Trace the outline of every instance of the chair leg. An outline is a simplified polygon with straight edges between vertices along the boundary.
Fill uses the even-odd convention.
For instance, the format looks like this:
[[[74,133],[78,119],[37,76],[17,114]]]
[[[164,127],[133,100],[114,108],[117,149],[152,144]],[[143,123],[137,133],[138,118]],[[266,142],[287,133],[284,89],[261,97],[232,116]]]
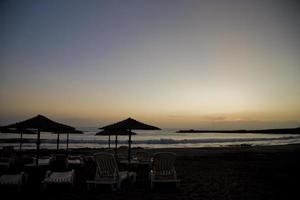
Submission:
[[[154,184],[152,180],[150,183],[151,189],[155,188],[154,187]]]
[[[179,188],[180,184],[180,182],[178,180],[176,183],[176,188]]]
[[[94,183],[87,183],[87,190],[90,191],[91,189],[95,189],[96,188],[96,184]],[[91,187],[91,185],[92,185],[92,186]]]
[[[18,187],[18,192],[21,192],[22,188],[22,185],[20,184],[16,187]]]
[[[116,189],[115,184],[111,184],[111,189],[112,191],[116,191]],[[118,185],[118,190],[119,188],[119,183]]]
[[[129,176],[129,180],[131,184],[136,182],[136,173],[132,173],[130,177]]]
[[[120,190],[121,188],[121,182],[120,180],[117,184],[117,189]]]
[[[46,190],[47,186],[48,185],[44,182],[42,185],[42,189],[45,190]]]

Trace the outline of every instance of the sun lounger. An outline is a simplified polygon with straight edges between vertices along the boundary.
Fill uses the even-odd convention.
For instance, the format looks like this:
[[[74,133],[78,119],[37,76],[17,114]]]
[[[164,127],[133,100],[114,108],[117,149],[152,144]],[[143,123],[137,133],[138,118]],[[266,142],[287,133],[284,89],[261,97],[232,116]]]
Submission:
[[[83,164],[84,162],[83,157],[78,155],[79,156],[68,156],[67,160],[68,164],[68,165],[73,164]]]
[[[13,167],[17,157],[15,152],[13,146],[4,146],[6,147],[2,147],[2,150],[0,156],[0,169],[2,169],[7,170],[12,168]]]
[[[67,156],[63,154],[54,154],[56,155],[52,155],[51,162],[51,167],[53,171],[49,170],[46,173],[43,183],[44,188],[46,188],[47,185],[60,184],[69,185],[73,187],[74,186],[75,172],[73,169],[69,170],[68,169],[68,165]]]
[[[13,164],[13,159],[11,158],[0,158],[0,168],[3,169],[7,170],[11,168]]]
[[[93,156],[95,156],[96,168],[96,172],[94,180],[90,180],[86,181],[88,189],[89,189],[91,184],[107,184],[111,185],[113,191],[114,189],[115,191],[115,185],[117,185],[117,189],[121,189],[121,184],[123,180],[128,179],[132,182],[135,182],[136,178],[136,172],[120,171],[119,172],[116,160],[113,154],[102,152],[103,153],[98,153]]]
[[[55,184],[67,184],[73,187],[74,186],[75,172],[74,170],[63,172],[51,172],[49,169],[46,173],[45,178],[43,181],[43,185],[45,189],[48,186],[46,185]]]
[[[153,162],[151,171],[150,172],[150,176],[151,188],[153,188],[155,183],[176,183],[176,187],[178,187],[180,182],[177,178],[177,176],[174,164],[175,163],[176,155],[175,153],[167,152],[159,152],[161,153],[156,153],[153,158]]]
[[[40,167],[43,166],[49,166],[51,161],[51,158],[47,156],[43,156],[45,157],[39,157],[38,160],[38,164]],[[26,159],[27,161],[31,161],[29,163],[27,162],[23,165],[26,167],[35,167],[36,165],[36,159],[38,158],[34,157],[31,157],[31,159],[27,158]]]
[[[150,164],[151,162],[151,158],[149,152],[145,151],[140,151],[136,152],[136,154],[137,161],[141,162],[139,163]]]
[[[18,189],[18,191],[21,191],[22,187],[27,181],[27,174],[23,172],[22,172],[18,174],[5,174],[0,177],[0,186],[16,186]]]

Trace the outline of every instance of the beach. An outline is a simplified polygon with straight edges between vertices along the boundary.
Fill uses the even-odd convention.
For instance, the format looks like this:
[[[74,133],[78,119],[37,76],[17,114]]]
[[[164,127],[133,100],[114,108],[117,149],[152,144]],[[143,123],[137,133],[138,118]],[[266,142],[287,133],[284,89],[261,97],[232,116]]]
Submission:
[[[103,186],[87,192],[85,180],[93,178],[95,170],[94,164],[90,161],[81,169],[78,169],[76,185],[74,189],[66,188],[54,188],[50,190],[41,190],[38,184],[30,181],[21,193],[5,193],[10,195],[0,199],[22,198],[37,199],[126,199],[226,199],[295,199],[299,198],[298,187],[298,183],[300,176],[300,159],[299,155],[300,151],[300,144],[294,144],[292,145],[264,146],[239,146],[212,148],[176,148],[154,149],[142,149],[150,152],[152,155],[157,152],[175,152],[177,156],[175,166],[178,177],[181,181],[179,188],[177,190],[173,184],[160,184],[153,190],[150,189],[149,182],[145,174],[138,173],[137,180],[135,184],[124,183],[123,187],[118,191],[112,191],[108,188]],[[97,152],[105,150],[103,149],[93,149],[85,148],[83,149],[70,149],[70,155],[83,155],[87,158]],[[55,150],[43,150],[42,154],[45,155],[55,153]],[[120,165],[120,171],[129,167]],[[32,149],[24,152],[26,153],[33,153]],[[136,168],[132,167],[129,169],[133,170]]]
[[[177,0],[120,1],[88,0],[30,0],[24,1],[0,0],[1,23],[0,40],[0,200],[26,199],[63,200],[261,200],[300,199],[299,183],[300,174],[300,1],[222,0],[218,1],[198,0],[189,1]]]

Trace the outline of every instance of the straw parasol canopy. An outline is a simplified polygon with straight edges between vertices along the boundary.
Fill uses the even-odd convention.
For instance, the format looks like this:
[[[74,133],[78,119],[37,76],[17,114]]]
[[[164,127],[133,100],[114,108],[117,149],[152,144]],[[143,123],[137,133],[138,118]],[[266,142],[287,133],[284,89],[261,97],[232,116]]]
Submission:
[[[36,163],[38,166],[38,161],[40,146],[40,131],[47,132],[64,133],[75,130],[75,128],[70,126],[53,121],[44,116],[40,115],[37,115],[37,116],[26,120],[6,126],[5,127],[5,128],[14,129],[20,130],[33,129],[37,130],[37,139],[36,143],[37,147],[37,156]]]
[[[14,133],[18,134],[19,133],[21,129],[20,130],[16,129],[13,129],[4,127],[0,127],[0,132],[3,133]],[[32,130],[25,129],[21,131],[23,131],[23,134],[37,134]]]
[[[108,140],[108,147],[110,150],[111,139],[109,138],[113,135],[115,135],[115,153],[117,156],[117,147],[118,135],[129,135],[128,130],[122,130],[114,129],[108,130],[110,129],[106,129],[101,131],[95,134],[98,136],[100,135],[104,136],[108,136],[109,137]],[[136,133],[132,132],[131,133],[132,135],[136,135]]]
[[[130,161],[131,157],[131,144],[132,142],[131,137],[132,133],[131,130],[161,130],[160,128],[150,125],[143,123],[131,118],[128,118],[128,119],[109,125],[105,126],[99,129],[110,130],[127,130],[128,132],[129,137],[128,144],[128,161]]]

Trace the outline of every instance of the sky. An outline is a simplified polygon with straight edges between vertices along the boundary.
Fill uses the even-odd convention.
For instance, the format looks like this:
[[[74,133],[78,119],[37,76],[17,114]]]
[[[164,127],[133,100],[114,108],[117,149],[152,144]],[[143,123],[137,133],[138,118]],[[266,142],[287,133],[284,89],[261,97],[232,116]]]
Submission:
[[[244,1],[234,0],[162,0],[127,1],[102,0],[29,0],[25,1],[3,0],[0,5],[0,126],[42,114],[52,119],[75,126],[101,126],[130,117],[164,128],[184,128],[215,129],[300,127],[300,5],[297,1],[259,0]]]

